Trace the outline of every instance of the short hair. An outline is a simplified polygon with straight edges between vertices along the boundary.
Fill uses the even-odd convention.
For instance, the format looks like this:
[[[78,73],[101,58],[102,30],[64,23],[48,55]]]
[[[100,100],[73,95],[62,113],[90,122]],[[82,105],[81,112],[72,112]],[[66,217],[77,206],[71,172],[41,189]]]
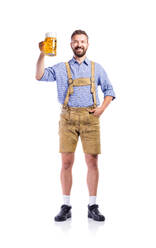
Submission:
[[[89,38],[86,32],[82,30],[76,30],[72,33],[71,38],[72,39],[74,35],[84,34],[87,38],[88,39]]]

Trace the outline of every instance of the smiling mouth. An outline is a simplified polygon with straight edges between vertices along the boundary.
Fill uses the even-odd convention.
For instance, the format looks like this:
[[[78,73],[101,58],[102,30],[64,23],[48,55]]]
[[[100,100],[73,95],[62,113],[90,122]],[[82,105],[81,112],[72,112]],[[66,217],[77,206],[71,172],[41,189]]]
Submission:
[[[84,50],[82,49],[76,49],[77,52],[82,52]]]

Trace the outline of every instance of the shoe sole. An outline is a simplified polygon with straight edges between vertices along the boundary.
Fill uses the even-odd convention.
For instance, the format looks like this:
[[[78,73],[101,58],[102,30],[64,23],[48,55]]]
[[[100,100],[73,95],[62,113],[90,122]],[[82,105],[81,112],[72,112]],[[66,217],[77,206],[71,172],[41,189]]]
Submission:
[[[88,214],[88,218],[90,218],[96,221],[105,221],[105,217],[103,220],[98,220],[100,219],[93,218],[91,214]]]
[[[71,215],[69,215],[65,218],[67,219],[62,220],[56,219],[55,218],[53,219],[57,222],[61,222],[65,221],[70,218],[71,218]]]

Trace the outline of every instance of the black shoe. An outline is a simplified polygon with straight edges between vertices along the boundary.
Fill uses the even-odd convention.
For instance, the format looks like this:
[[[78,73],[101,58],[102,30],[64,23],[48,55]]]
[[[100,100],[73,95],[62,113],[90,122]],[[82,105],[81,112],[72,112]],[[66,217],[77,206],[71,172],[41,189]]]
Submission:
[[[100,207],[96,204],[92,205],[88,205],[88,218],[91,218],[96,221],[104,221],[105,219],[105,217],[99,212],[98,207]]]
[[[69,218],[71,218],[71,208],[73,207],[64,204],[64,205],[61,206],[61,210],[57,216],[55,216],[54,220],[59,222],[67,220]]]

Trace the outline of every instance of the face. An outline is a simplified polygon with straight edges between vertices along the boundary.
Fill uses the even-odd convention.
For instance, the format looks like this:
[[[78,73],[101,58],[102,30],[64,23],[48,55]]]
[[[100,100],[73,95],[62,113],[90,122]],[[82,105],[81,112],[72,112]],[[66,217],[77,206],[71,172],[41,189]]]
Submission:
[[[77,34],[75,35],[74,35],[72,39],[70,44],[74,54],[75,54],[75,56],[79,57],[83,57],[85,55],[89,45],[88,40],[86,36],[87,35],[81,34]]]

